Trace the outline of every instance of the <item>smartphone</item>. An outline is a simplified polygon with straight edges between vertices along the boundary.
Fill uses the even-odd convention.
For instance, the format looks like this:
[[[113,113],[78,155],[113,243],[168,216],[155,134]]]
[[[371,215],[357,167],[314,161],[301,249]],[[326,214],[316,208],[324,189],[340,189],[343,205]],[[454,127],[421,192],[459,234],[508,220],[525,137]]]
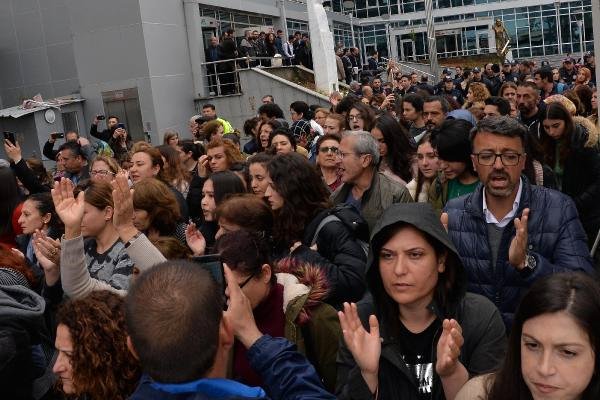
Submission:
[[[199,264],[203,268],[208,271],[220,287],[222,293],[224,294],[226,286],[224,274],[223,264],[219,254],[209,254],[211,255],[197,256],[192,258],[192,261]]]
[[[98,115],[96,118],[99,120],[104,120],[105,118],[105,116],[103,115]]]
[[[15,134],[11,132],[7,131],[4,131],[3,134],[4,134],[4,138],[9,141],[12,145],[16,145],[16,143]]]
[[[389,88],[385,88],[384,91],[385,95],[387,96],[391,94],[392,94],[392,90]]]
[[[125,129],[125,124],[121,123],[120,122],[117,126],[117,128]]]
[[[56,133],[51,133],[52,140],[53,139],[64,138],[65,134],[62,132],[54,132]]]

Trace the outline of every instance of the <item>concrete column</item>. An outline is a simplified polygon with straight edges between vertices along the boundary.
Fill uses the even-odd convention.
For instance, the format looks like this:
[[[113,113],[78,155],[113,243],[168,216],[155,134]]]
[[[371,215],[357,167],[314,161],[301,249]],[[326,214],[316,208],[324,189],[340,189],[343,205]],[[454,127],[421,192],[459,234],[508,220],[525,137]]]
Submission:
[[[193,80],[194,94],[199,97],[206,97],[209,93],[204,81],[205,71],[201,64],[205,61],[205,55],[203,50],[202,33],[200,22],[201,18],[198,3],[191,1],[184,1],[184,10],[189,49]]]

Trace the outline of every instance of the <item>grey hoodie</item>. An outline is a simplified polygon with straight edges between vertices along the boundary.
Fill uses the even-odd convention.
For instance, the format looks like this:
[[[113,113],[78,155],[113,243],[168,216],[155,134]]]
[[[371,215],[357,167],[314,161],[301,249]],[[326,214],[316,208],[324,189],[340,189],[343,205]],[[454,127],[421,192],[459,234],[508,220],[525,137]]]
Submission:
[[[26,287],[19,285],[2,285],[0,287],[0,383],[3,398],[11,399],[26,398],[39,398],[51,388],[54,382],[54,377],[51,370],[51,360],[52,352],[50,340],[47,334],[44,318],[45,303],[42,297]]]

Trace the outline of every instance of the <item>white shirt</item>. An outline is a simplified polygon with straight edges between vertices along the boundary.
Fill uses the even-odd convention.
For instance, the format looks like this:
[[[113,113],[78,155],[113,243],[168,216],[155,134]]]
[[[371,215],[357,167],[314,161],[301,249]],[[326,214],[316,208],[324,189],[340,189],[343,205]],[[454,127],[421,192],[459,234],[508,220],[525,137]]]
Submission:
[[[516,214],[519,207],[522,190],[522,180],[520,177],[518,191],[514,201],[512,210],[499,221],[496,218],[488,208],[486,203],[485,186],[483,190],[483,211],[487,224],[491,223],[495,224],[498,228],[503,228],[509,224],[514,218]]]

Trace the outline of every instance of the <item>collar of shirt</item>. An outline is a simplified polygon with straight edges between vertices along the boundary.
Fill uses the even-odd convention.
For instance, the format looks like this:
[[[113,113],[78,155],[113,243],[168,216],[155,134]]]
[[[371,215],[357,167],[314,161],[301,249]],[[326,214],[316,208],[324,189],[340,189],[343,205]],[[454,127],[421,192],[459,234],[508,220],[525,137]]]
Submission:
[[[483,189],[483,211],[487,224],[494,223],[498,228],[503,228],[509,224],[514,218],[519,207],[522,191],[522,180],[520,177],[518,191],[511,211],[499,221],[496,218],[488,208],[487,205],[485,193],[485,186]]]

